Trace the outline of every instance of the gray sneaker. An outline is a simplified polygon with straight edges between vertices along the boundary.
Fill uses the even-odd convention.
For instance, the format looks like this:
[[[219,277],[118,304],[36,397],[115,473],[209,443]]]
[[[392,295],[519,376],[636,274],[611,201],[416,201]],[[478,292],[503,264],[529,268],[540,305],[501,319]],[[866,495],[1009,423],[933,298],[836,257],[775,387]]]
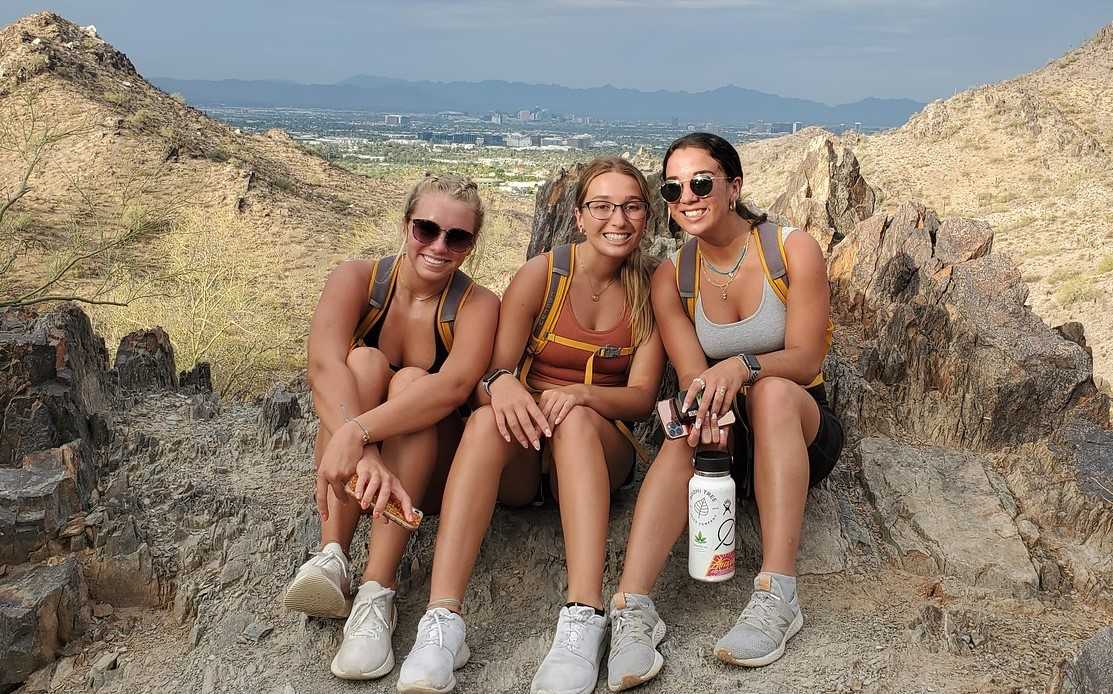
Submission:
[[[716,657],[727,663],[749,667],[765,666],[777,660],[783,655],[787,641],[799,631],[803,624],[803,615],[794,596],[791,602],[785,600],[772,576],[761,572],[754,580],[754,590],[748,604],[739,617],[734,627],[716,643],[714,650]]]
[[[593,608],[579,605],[561,608],[552,647],[542,663],[531,684],[531,694],[587,694],[594,691],[598,678],[599,666],[603,653],[607,623],[606,617],[598,615]]]
[[[653,602],[648,596],[628,593],[617,593],[611,599],[611,621],[612,627],[610,653],[608,661],[608,690],[616,692],[635,687],[655,677],[663,666],[664,658],[657,648],[665,636],[666,626],[657,613]]]
[[[299,568],[293,580],[284,593],[283,602],[287,610],[302,612],[312,616],[344,618],[348,616],[351,608],[349,566],[349,561],[338,543],[329,543]]]

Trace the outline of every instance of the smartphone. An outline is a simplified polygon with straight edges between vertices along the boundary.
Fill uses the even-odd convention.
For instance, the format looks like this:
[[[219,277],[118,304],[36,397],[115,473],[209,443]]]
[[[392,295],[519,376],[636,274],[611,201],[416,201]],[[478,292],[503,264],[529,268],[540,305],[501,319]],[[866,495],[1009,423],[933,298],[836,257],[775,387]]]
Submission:
[[[416,508],[412,510],[417,519],[412,523],[406,519],[401,505],[393,494],[389,499],[383,511],[384,516],[391,521],[409,530],[417,530],[423,519],[423,512]],[[353,475],[346,484],[346,489],[351,496],[355,499],[355,491],[358,480],[358,475]]]
[[[687,411],[682,411],[684,396],[682,391],[675,397],[660,401],[655,406],[667,439],[675,439],[686,437],[690,434],[690,425],[694,422],[695,416],[698,411],[698,403],[694,403]],[[733,424],[736,418],[733,409],[717,420],[720,426],[728,426]]]

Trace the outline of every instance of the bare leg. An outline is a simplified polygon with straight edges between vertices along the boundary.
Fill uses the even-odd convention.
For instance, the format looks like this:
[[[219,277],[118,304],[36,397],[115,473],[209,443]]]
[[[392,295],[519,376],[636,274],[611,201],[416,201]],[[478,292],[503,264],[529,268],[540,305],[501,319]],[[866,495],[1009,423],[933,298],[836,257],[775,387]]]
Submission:
[[[587,407],[573,407],[552,434],[553,461],[565,543],[568,575],[568,600],[603,608],[602,583],[611,491],[619,485],[632,464],[633,452],[631,445],[614,424]]]
[[[442,424],[417,432],[392,438],[382,443],[382,453],[385,465],[399,480],[417,508],[423,508],[424,497],[431,478],[437,467],[441,429],[458,429],[457,417],[452,413]],[[363,582],[374,580],[384,587],[394,588],[397,568],[412,531],[384,520],[371,525],[367,563],[363,575]],[[398,371],[389,384],[388,399],[397,397],[407,387],[428,373],[417,367],[407,367]]]
[[[619,592],[648,595],[665,564],[672,547],[687,525],[687,484],[693,473],[692,460],[693,450],[684,439],[665,440],[642,483],[638,497],[627,546],[625,561],[618,588]]]
[[[484,536],[490,523],[497,497],[516,505],[527,503],[535,492],[539,476],[538,453],[523,448],[517,443],[507,443],[498,432],[490,406],[484,406],[470,416],[450,470],[443,497],[441,517],[434,555],[430,596],[430,602],[446,599],[462,601]]]
[[[760,521],[763,549],[762,570],[792,576],[797,572],[795,566],[810,475],[807,446],[817,435],[820,418],[819,409],[813,398],[799,385],[786,379],[771,377],[760,380],[750,390],[746,399],[749,420],[754,436],[754,486]]]
[[[384,399],[391,376],[389,360],[378,350],[370,347],[360,347],[350,351],[346,362],[360,400],[357,412],[348,413],[353,416],[378,406]],[[328,497],[329,517],[322,524],[321,546],[337,542],[348,555],[353,536],[359,521],[361,510],[358,503],[348,498],[338,500],[330,488]],[[314,466],[318,467],[322,455],[332,435],[322,423],[316,440]]]

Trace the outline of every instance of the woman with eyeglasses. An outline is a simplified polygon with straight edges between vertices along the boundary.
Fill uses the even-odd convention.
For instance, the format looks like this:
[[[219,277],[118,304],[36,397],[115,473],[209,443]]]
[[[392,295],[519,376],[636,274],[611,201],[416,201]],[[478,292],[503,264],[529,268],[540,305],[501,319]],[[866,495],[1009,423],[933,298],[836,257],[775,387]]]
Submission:
[[[447,470],[464,426],[460,411],[473,392],[491,356],[500,302],[492,292],[473,283],[459,268],[473,250],[485,213],[476,185],[463,177],[428,175],[408,194],[401,225],[405,240],[399,254],[374,261],[356,260],[343,263],[330,274],[312,320],[308,344],[308,374],[320,425],[315,451],[316,501],[321,520],[321,550],[300,567],[284,595],[285,607],[315,616],[346,617],[344,639],[330,666],[334,676],[347,679],[373,679],[391,672],[394,662],[391,639],[396,622],[394,576],[411,531],[380,518],[392,495],[409,521],[415,521],[414,504],[427,510],[437,507]],[[350,592],[349,548],[362,513],[370,510],[372,519],[367,562],[358,592]],[[352,476],[358,477],[353,491],[345,488]]]
[[[449,474],[435,549],[430,600],[413,648],[402,665],[397,687],[400,692],[449,692],[456,686],[454,672],[470,658],[461,603],[497,500],[516,507],[534,500],[545,466],[559,505],[565,541],[568,585],[565,605],[559,611],[553,644],[532,681],[532,692],[594,692],[607,624],[602,589],[610,494],[633,475],[635,451],[626,422],[647,416],[655,400],[665,356],[655,328],[649,296],[649,275],[639,247],[650,212],[648,185],[640,171],[622,158],[592,160],[580,174],[576,192],[576,220],[585,240],[532,258],[516,273],[503,297],[491,371],[483,379],[482,405],[470,418]]]
[[[664,661],[657,648],[666,631],[649,594],[688,518],[687,484],[693,473],[693,451],[699,446],[730,447],[739,497],[757,500],[762,544],[761,568],[748,604],[713,650],[726,663],[754,667],[774,662],[803,623],[796,592],[795,564],[808,489],[832,471],[842,448],[843,428],[826,403],[820,368],[830,343],[829,298],[825,261],[817,243],[806,233],[769,223],[764,215],[751,211],[739,198],[744,175],[736,149],[727,141],[713,134],[693,133],[676,140],[664,154],[662,191],[672,219],[693,239],[653,274],[651,299],[663,342],[686,395],[686,403],[699,402],[698,414],[688,437],[665,441],[641,486],[629,537],[620,584],[611,604],[612,630],[607,681],[612,692],[634,687],[656,676]],[[738,424],[720,429],[717,421],[735,407]]]

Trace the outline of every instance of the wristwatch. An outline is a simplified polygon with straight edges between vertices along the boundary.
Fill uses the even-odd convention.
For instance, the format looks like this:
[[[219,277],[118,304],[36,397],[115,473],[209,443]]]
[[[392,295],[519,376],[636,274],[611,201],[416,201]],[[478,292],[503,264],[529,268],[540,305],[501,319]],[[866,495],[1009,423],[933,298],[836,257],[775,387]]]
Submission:
[[[742,354],[737,356],[746,366],[749,373],[749,377],[744,385],[748,387],[752,386],[758,379],[762,367],[756,356],[749,354]]]
[[[488,372],[481,380],[482,387],[489,398],[491,395],[491,388],[494,382],[503,375],[513,375],[510,370],[503,368],[496,368]]]

